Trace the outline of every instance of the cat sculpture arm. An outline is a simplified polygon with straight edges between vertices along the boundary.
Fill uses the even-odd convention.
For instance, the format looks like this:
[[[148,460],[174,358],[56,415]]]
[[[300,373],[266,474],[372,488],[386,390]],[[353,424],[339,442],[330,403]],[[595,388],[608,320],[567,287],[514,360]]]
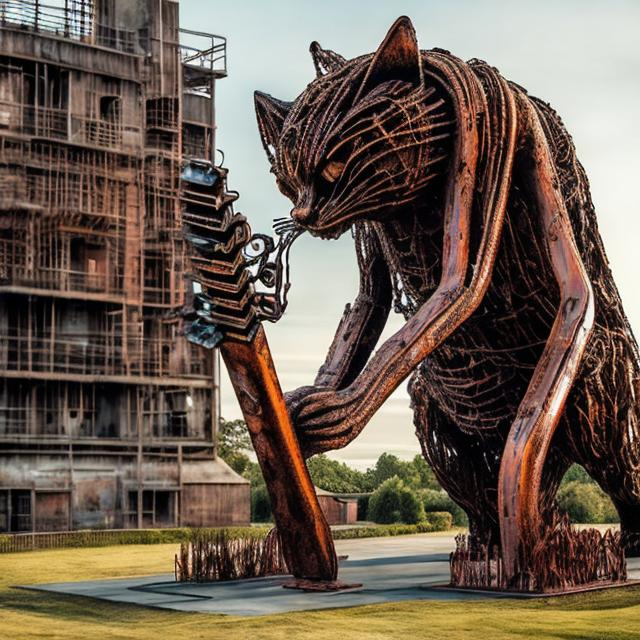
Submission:
[[[464,91],[464,84],[474,87],[475,78],[463,78],[451,69],[446,57],[433,52],[431,63],[447,80],[456,97],[455,105],[458,130],[451,160],[444,203],[444,233],[441,276],[438,288],[397,333],[385,342],[354,381],[344,388],[321,390],[297,397],[289,408],[306,456],[343,446],[356,437],[387,398],[430,352],[438,346],[470,316],[479,304],[489,284],[498,248],[507,201],[517,137],[517,113],[514,95],[504,78],[494,78],[496,98],[493,109],[499,112],[499,125],[492,132],[485,132],[485,138],[492,147],[488,155],[490,183],[485,186],[480,205],[483,215],[483,230],[476,254],[470,257],[472,213],[475,206],[475,190],[480,143],[477,124],[482,110],[490,108],[482,102],[481,92]],[[381,74],[375,67],[393,68],[399,58],[414,56],[417,61],[420,55],[412,26],[399,20],[392,28],[373,58],[367,77]],[[491,113],[486,121],[498,121],[498,114]]]

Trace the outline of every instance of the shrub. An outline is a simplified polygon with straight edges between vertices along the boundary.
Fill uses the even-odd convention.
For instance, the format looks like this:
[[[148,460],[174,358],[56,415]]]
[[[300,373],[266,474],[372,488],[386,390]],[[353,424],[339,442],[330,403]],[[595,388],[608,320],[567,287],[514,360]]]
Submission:
[[[415,524],[425,520],[425,514],[423,505],[418,495],[408,488],[405,488],[405,490],[401,492],[400,499],[400,513],[402,522],[410,524]]]
[[[428,525],[430,526],[430,531],[446,531],[452,528],[454,522],[452,514],[446,510],[441,512],[434,512],[426,513],[424,523]],[[423,523],[419,523],[418,526],[419,528]]]
[[[368,519],[380,524],[388,524],[402,522],[410,524],[414,524],[424,520],[425,515],[422,503],[416,494],[397,477],[386,479],[375,492],[369,498]]]
[[[468,519],[466,514],[462,508],[458,505],[442,490],[425,489],[422,493],[424,509],[426,513],[448,511],[452,516],[453,524],[457,526],[468,526]]]
[[[560,487],[557,497],[557,501],[561,510],[567,512],[572,522],[577,523],[590,523],[595,524],[617,522],[618,516],[614,506],[608,496],[594,483],[585,483],[578,480],[573,480]]]

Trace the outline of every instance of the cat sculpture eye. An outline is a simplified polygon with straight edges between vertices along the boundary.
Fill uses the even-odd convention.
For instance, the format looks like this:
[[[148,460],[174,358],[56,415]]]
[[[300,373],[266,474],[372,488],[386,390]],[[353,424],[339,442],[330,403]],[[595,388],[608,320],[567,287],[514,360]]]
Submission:
[[[329,161],[321,172],[322,177],[328,182],[332,183],[336,181],[341,175],[345,167],[345,163],[336,161]]]

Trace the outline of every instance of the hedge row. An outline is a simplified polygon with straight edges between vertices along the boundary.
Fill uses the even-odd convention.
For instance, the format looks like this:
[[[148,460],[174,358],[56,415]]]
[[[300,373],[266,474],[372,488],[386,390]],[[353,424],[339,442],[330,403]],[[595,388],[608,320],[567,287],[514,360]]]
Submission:
[[[416,524],[400,524],[376,525],[348,528],[333,531],[333,536],[335,540],[366,538],[375,537],[384,537],[444,531],[451,529],[452,525],[452,515],[448,512],[432,512],[426,514],[425,519]]]
[[[0,553],[6,553],[39,549],[100,547],[117,545],[178,543],[191,541],[195,530],[188,528],[117,530],[87,530],[70,532],[0,535]],[[400,524],[390,525],[355,527],[333,531],[333,538],[339,539],[382,537],[439,531],[450,529],[452,524],[451,513],[428,513],[425,520],[415,525],[404,525]],[[229,537],[249,538],[262,537],[270,530],[270,526],[256,526],[250,527],[206,528],[197,530],[205,534],[225,531]]]
[[[186,527],[182,528],[154,529],[108,530],[83,530],[68,532],[57,532],[13,534],[0,535],[0,553],[5,553],[40,549],[97,547],[118,545],[180,543],[191,539],[193,529]],[[202,531],[226,531],[230,537],[258,537],[266,535],[270,527],[234,527],[205,529]]]

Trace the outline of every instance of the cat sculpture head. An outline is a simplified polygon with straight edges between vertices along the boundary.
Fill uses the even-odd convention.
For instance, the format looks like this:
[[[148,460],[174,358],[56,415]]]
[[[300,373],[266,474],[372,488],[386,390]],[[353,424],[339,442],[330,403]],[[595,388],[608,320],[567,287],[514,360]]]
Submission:
[[[401,17],[393,25],[375,53],[348,60],[314,42],[310,49],[318,77],[292,102],[285,102],[260,92],[255,92],[255,106],[261,139],[279,188],[294,204],[290,215],[297,225],[320,237],[336,238],[359,219],[382,219],[415,204],[432,178],[443,170],[446,157],[443,141],[451,135],[451,117],[441,93],[433,86],[426,86],[423,71],[423,57],[418,47],[414,29],[408,17]]]

